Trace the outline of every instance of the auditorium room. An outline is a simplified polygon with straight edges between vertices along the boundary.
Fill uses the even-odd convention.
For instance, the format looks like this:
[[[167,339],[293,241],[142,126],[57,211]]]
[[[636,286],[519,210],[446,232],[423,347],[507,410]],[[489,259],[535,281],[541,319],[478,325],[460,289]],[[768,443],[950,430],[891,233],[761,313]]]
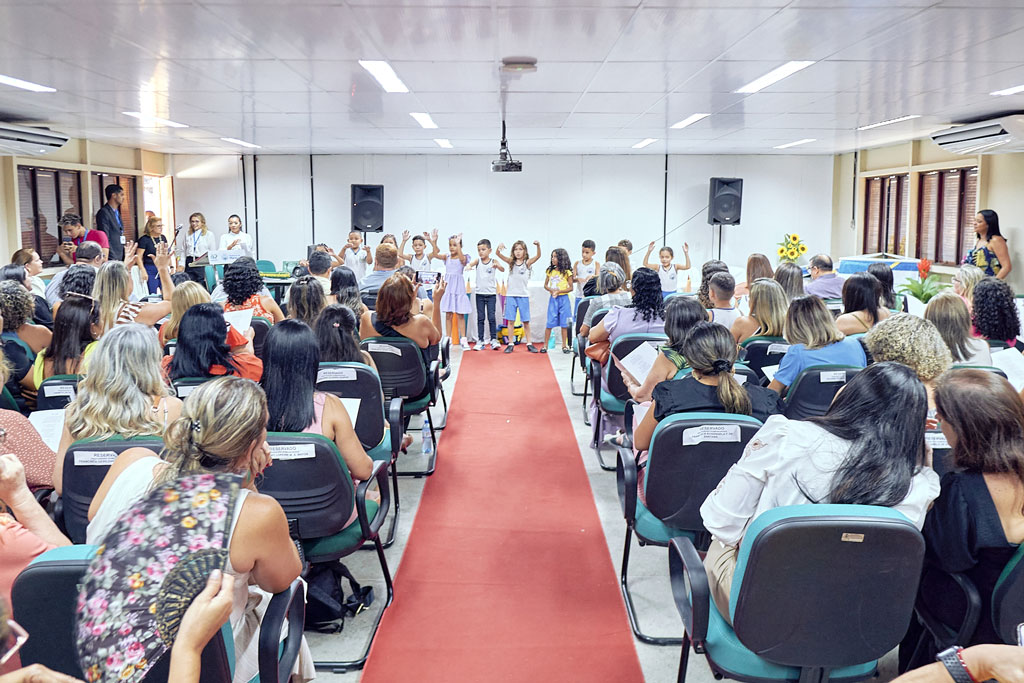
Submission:
[[[706,683],[724,679],[757,683],[1024,683],[1024,272],[1024,98],[1024,0],[0,0],[0,683]]]

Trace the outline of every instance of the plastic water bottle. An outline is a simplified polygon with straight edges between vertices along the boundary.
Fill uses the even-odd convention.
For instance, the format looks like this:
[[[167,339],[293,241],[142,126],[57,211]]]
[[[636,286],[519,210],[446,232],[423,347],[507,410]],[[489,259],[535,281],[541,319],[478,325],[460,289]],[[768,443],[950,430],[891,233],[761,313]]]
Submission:
[[[432,435],[428,421],[425,420],[421,429],[422,449],[422,453],[427,456],[433,452]]]

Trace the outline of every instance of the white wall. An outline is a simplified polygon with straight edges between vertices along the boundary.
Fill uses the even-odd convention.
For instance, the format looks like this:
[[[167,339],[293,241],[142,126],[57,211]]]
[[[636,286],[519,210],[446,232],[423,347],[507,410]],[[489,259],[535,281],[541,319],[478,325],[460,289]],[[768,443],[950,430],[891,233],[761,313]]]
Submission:
[[[259,215],[258,240],[260,257],[277,261],[303,258],[308,243],[324,241],[338,248],[347,237],[351,183],[369,183],[385,185],[385,231],[400,235],[405,228],[415,233],[437,228],[443,236],[463,231],[468,252],[482,236],[509,245],[517,239],[541,240],[545,262],[551,249],[562,245],[577,259],[582,239],[595,239],[600,251],[625,237],[633,241],[639,265],[645,244],[662,236],[664,185],[664,157],[655,155],[586,156],[574,155],[523,157],[524,171],[520,175],[491,173],[489,157],[461,155],[314,155],[311,206],[308,156],[260,156],[256,163]],[[775,244],[784,232],[800,232],[812,251],[829,251],[831,244],[832,156],[689,156],[669,157],[668,230],[696,214],[685,226],[669,235],[669,242],[681,259],[681,243],[688,240],[695,265],[713,256],[714,246],[705,216],[710,176],[744,177],[743,225],[724,228],[723,259],[741,271],[750,252],[761,251],[774,259]],[[185,195],[180,194],[181,181],[175,180],[176,206],[181,216],[196,210],[205,211],[211,226],[221,233],[228,214],[241,211],[241,180],[236,159],[233,166],[221,162],[222,178],[187,179]],[[249,231],[255,231],[253,198],[249,196]],[[188,157],[190,170],[209,157]],[[380,238],[371,236],[368,243],[376,245]]]
[[[204,214],[209,229],[219,236],[227,231],[227,218],[232,214],[238,214],[245,218],[241,167],[238,156],[216,155],[205,156],[197,155],[173,155],[169,167],[173,175],[174,204],[176,220],[187,229],[190,214],[197,211]],[[252,233],[253,227],[246,224],[242,227]],[[253,215],[250,208],[250,222]]]

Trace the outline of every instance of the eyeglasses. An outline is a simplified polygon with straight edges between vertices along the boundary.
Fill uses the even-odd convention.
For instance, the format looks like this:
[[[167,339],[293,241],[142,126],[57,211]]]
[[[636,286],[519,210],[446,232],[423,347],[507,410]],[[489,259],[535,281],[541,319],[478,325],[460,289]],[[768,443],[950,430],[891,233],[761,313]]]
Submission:
[[[0,667],[4,664],[16,654],[27,640],[29,635],[18,623],[13,620],[8,620],[7,623],[14,641],[13,644],[7,646],[7,650],[0,656]]]
[[[962,282],[958,276],[954,276],[952,279],[952,282],[956,284],[961,284],[961,282]]]

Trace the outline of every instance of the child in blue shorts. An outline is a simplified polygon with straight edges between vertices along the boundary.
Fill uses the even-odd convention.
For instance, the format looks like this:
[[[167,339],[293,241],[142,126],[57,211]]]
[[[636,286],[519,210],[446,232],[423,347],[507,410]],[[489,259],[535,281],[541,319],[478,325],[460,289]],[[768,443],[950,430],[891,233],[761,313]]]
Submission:
[[[519,240],[512,245],[511,257],[503,256],[504,244],[499,244],[496,251],[496,256],[509,265],[509,275],[507,284],[505,306],[503,316],[509,329],[513,328],[517,311],[523,326],[524,338],[527,342],[527,350],[531,353],[539,353],[538,349],[530,342],[530,308],[528,284],[532,273],[532,266],[541,257],[540,242],[535,240],[536,254],[530,258],[525,241]],[[514,342],[511,338],[504,353],[513,353]]]
[[[571,262],[567,251],[563,248],[556,248],[551,255],[551,264],[546,270],[545,289],[551,293],[548,306],[544,345],[540,353],[546,353],[550,340],[552,329],[562,328],[562,353],[571,353],[571,349],[568,344],[569,337],[569,327],[573,321],[569,294],[572,290],[573,271]]]

